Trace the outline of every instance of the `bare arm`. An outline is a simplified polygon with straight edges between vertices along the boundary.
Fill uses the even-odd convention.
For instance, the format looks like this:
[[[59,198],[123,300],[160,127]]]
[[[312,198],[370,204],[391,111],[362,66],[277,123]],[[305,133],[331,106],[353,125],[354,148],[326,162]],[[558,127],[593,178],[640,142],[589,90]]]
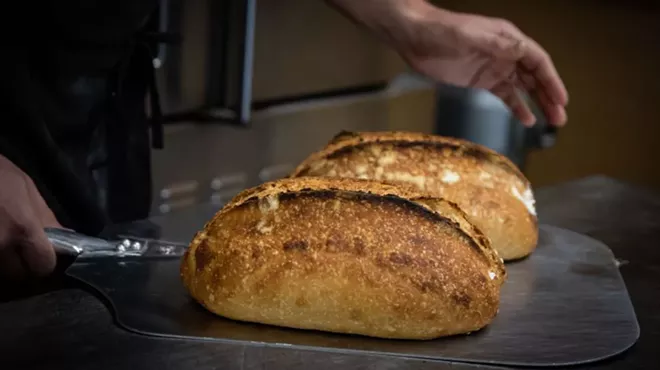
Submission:
[[[424,0],[325,0],[332,6],[357,23],[368,29],[396,50],[417,71],[441,82],[467,87],[474,87],[487,89],[502,99],[523,123],[530,125],[536,121],[527,105],[518,94],[518,90],[525,90],[540,102],[551,123],[562,126],[566,120],[565,106],[568,102],[568,93],[548,53],[534,40],[527,36],[515,26],[506,20],[477,15],[453,12],[436,7]]]

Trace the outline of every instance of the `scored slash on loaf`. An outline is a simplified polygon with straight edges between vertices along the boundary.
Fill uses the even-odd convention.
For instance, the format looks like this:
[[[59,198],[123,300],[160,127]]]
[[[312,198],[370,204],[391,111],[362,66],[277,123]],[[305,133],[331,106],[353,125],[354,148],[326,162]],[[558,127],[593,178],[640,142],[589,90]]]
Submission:
[[[505,261],[526,257],[535,249],[538,239],[538,225],[530,183],[514,164],[504,156],[488,148],[469,141],[413,132],[342,132],[330,141],[325,148],[311,155],[299,165],[290,177],[310,176],[366,179],[393,184],[413,186],[429,196],[447,199],[458,204],[461,209],[467,213],[470,219],[491,241],[494,248]]]
[[[400,186],[394,186],[366,180],[317,177],[300,177],[274,181],[243,191],[217,213],[194,238],[181,263],[181,278],[192,297],[213,313],[232,319],[295,328],[403,339],[429,339],[479,330],[490,323],[497,314],[501,288],[506,276],[504,266],[490,242],[455,204]]]

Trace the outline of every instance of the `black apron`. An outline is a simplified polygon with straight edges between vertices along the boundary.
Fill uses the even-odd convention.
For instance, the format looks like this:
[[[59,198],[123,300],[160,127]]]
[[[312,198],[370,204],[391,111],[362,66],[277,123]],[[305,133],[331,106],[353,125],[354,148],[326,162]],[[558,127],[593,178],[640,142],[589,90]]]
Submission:
[[[152,63],[154,44],[149,38],[149,21],[156,10],[156,1],[120,1],[50,0],[34,4],[43,6],[35,13],[24,7],[11,15],[27,22],[20,42],[14,42],[9,48],[8,58],[3,59],[0,79],[4,116],[0,129],[0,152],[30,176],[59,221],[65,226],[91,235],[98,234],[106,225],[146,218],[149,213],[151,197],[150,138],[149,126],[151,122],[146,113],[145,98],[151,95],[155,113],[159,113]],[[159,146],[163,135],[159,124],[152,136]]]

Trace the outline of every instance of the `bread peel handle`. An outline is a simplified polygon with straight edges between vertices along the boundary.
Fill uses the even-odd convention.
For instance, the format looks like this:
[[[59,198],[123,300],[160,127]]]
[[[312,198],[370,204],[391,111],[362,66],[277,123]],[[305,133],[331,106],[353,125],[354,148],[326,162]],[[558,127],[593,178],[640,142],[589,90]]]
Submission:
[[[66,256],[76,258],[121,257],[178,257],[182,256],[187,248],[187,245],[183,244],[150,239],[140,239],[132,237],[120,237],[116,240],[108,240],[89,236],[65,229],[55,228],[45,228],[44,230],[55,251],[58,256]]]

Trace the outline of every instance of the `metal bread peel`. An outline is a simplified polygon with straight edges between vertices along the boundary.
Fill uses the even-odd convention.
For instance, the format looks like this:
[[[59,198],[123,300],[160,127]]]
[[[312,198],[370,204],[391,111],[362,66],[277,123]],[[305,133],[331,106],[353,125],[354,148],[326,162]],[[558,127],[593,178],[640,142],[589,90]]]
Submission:
[[[153,239],[145,239],[126,236],[120,236],[115,240],[108,240],[89,236],[65,229],[53,228],[44,228],[45,232],[49,241],[50,241],[58,255],[73,256],[76,260],[105,257],[121,258],[126,257],[155,258],[179,258],[184,254],[187,247],[186,244],[170,242]]]

